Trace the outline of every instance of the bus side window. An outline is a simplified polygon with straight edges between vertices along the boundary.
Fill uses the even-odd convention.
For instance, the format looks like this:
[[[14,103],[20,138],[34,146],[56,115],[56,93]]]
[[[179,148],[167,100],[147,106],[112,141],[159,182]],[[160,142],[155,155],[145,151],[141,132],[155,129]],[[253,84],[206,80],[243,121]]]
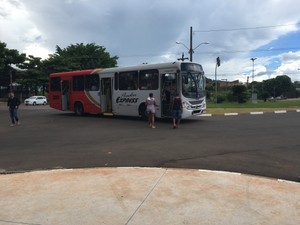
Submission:
[[[93,74],[91,75],[86,75],[85,78],[85,90],[90,91],[95,91],[99,90],[99,76],[97,74]]]
[[[142,90],[157,90],[158,88],[158,81],[159,83],[158,74],[158,70],[154,70],[156,69],[152,70],[146,70],[140,71],[139,76],[139,89]]]
[[[138,75],[137,71],[132,71],[130,72],[120,72],[119,75],[119,89],[122,90],[137,90],[138,88]]]
[[[84,89],[84,76],[74,76],[73,79],[73,90],[76,91],[83,91]]]
[[[61,91],[60,82],[61,81],[60,77],[53,77],[55,78],[51,78],[50,81],[50,90],[53,91]]]

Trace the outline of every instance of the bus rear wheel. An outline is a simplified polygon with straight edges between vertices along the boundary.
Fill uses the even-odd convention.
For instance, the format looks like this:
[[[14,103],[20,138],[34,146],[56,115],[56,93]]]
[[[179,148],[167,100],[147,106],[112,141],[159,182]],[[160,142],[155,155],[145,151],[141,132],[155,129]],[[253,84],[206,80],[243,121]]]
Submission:
[[[146,105],[145,104],[141,104],[139,107],[139,114],[143,120],[148,120],[148,115],[146,109]]]
[[[84,113],[84,109],[82,104],[78,102],[76,103],[75,103],[74,107],[74,111],[77,116],[82,116]]]

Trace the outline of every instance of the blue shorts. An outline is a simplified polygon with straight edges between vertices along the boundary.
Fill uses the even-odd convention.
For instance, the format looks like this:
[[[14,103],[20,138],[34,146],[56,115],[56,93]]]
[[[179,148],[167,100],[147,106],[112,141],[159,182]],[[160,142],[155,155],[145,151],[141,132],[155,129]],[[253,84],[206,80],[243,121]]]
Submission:
[[[182,115],[182,110],[173,110],[172,115],[173,119],[180,120]]]

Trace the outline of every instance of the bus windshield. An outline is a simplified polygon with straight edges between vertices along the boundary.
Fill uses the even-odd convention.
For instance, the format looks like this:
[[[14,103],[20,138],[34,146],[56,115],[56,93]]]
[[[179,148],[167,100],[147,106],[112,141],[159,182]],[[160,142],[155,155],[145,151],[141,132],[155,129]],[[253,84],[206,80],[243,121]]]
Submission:
[[[182,94],[187,98],[194,98],[198,99],[204,97],[205,95],[205,79],[204,75],[202,71],[193,71],[189,70],[191,71],[182,71],[181,76],[182,74]]]

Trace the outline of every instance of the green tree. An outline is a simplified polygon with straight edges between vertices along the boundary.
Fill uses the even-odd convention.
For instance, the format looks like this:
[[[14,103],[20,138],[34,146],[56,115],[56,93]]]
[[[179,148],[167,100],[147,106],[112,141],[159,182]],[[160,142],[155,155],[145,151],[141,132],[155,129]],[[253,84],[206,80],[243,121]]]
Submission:
[[[293,86],[293,84],[290,78],[291,77],[289,77],[285,75],[281,75],[283,76],[278,76],[275,78],[270,79],[268,80],[264,80],[262,83],[262,89],[261,87],[264,96],[269,96],[267,97],[273,96],[275,99],[275,97],[283,95],[283,96],[287,96],[287,92],[288,93],[292,90]]]
[[[232,87],[232,94],[236,99],[238,102],[239,103],[245,103],[247,100],[247,90],[246,86],[242,85],[236,85]]]
[[[29,95],[29,92],[34,93],[34,96],[38,94],[39,89],[42,89],[43,94],[45,94],[45,92],[48,80],[48,76],[43,69],[42,62],[40,57],[35,57],[31,55],[29,55],[26,59],[26,61],[20,65],[21,70],[23,71],[19,72],[20,74],[18,82],[22,84],[23,85],[23,89],[27,90]]]
[[[0,41],[0,86],[2,86],[6,87],[10,85],[10,79],[11,77],[13,82],[17,79],[16,74],[16,70],[13,66],[19,67],[18,66],[25,61],[26,55],[27,54],[21,54],[15,49],[10,49],[6,48],[6,43]]]
[[[293,85],[292,81],[291,81],[290,77],[289,77],[285,75],[281,75],[283,76],[278,76],[275,78],[276,90],[275,89],[276,96],[273,97],[284,95],[282,96],[286,96],[288,92],[292,89]]]
[[[117,56],[111,57],[110,55],[103,46],[99,46],[92,43],[86,45],[82,43],[81,44],[77,44],[68,46],[68,47],[63,49],[56,45],[56,52],[48,59],[43,62],[44,67],[48,73],[58,72],[65,71],[80,70],[98,68],[103,68],[114,67],[117,65],[117,61],[118,57]]]
[[[2,71],[5,67],[5,62],[4,64],[5,59],[6,45],[6,44],[0,41],[0,71]]]

